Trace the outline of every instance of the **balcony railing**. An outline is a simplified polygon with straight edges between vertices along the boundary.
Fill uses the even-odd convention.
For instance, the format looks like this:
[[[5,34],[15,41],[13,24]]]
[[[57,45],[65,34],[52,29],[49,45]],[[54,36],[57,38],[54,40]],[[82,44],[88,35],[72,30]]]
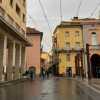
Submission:
[[[59,52],[57,53],[63,52],[68,53],[66,52],[70,53],[68,52],[74,52],[83,51],[83,48],[55,48],[54,47],[53,52]]]

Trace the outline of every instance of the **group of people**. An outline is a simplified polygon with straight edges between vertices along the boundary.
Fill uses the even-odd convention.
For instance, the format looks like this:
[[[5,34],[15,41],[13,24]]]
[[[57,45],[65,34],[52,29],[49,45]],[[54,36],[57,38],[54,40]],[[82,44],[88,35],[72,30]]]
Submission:
[[[72,71],[71,67],[67,68],[66,69],[66,76],[68,77],[72,77]]]
[[[31,66],[33,67],[30,67],[28,70],[24,71],[26,72],[22,75],[28,77],[29,79],[34,80],[36,76],[36,71],[35,67]],[[47,79],[50,77],[51,71],[48,69],[43,68],[45,67],[41,67],[40,71],[40,75],[39,75],[42,80]]]
[[[50,74],[51,73],[49,69],[45,69],[44,67],[41,67],[40,74],[40,78],[43,79],[49,78]]]
[[[26,76],[32,80],[34,80],[36,76],[36,71],[35,67],[31,66],[28,70],[27,69],[23,75],[24,76]]]

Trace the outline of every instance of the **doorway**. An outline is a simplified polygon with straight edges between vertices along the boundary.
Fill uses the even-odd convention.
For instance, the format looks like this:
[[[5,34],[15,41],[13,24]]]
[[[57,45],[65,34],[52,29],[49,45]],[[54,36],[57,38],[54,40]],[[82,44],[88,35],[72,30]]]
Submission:
[[[91,69],[93,78],[100,78],[100,55],[96,54],[93,54],[91,57]]]

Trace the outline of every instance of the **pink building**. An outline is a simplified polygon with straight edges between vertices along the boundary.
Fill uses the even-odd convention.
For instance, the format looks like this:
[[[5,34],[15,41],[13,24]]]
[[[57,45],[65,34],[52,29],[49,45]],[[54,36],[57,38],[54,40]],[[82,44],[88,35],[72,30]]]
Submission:
[[[43,33],[33,28],[31,28],[27,27],[27,36],[30,41],[33,45],[32,47],[27,47],[26,52],[26,65],[29,69],[30,66],[35,66],[36,68],[36,74],[39,74],[40,70],[40,63],[41,49],[41,42]]]

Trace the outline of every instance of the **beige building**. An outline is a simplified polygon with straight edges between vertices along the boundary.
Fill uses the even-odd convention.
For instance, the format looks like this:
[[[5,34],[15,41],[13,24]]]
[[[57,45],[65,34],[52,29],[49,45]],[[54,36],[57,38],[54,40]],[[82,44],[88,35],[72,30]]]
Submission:
[[[26,0],[0,0],[0,81],[8,80],[12,80],[20,78],[23,70],[25,66],[25,47],[31,45],[26,38],[26,7]]]

